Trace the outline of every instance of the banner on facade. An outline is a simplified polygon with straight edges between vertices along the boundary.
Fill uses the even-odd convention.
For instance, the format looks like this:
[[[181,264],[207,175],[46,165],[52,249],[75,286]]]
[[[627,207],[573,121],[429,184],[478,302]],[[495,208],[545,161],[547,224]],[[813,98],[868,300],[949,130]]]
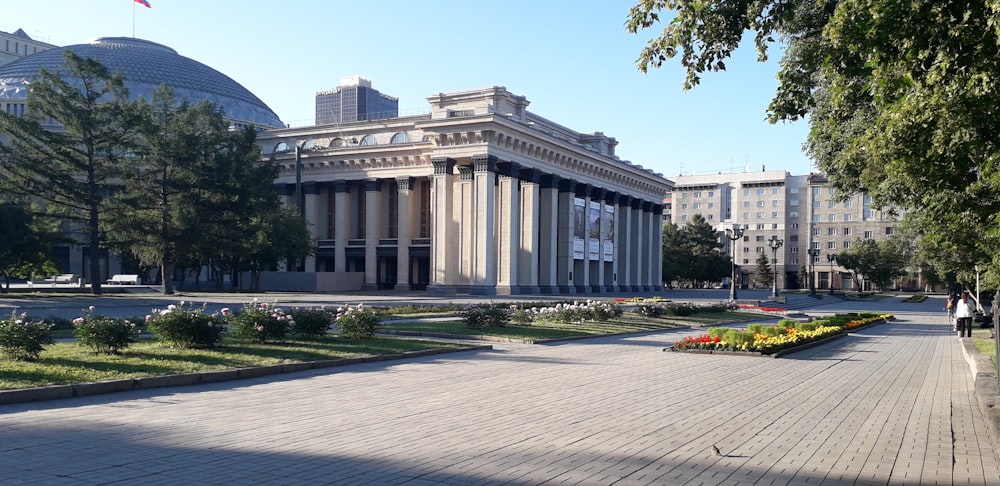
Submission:
[[[574,260],[584,260],[584,238],[586,234],[587,223],[586,212],[586,202],[581,198],[574,198],[573,211],[573,235],[572,239],[573,251],[573,256]]]
[[[591,261],[600,261],[601,255],[601,203],[598,201],[591,201],[589,207],[589,223],[588,230],[589,234],[588,257]]]
[[[603,242],[603,259],[606,263],[614,260],[614,251],[616,231],[615,225],[616,219],[616,208],[612,205],[606,205],[604,218],[602,220],[605,229],[601,233],[605,235]]]

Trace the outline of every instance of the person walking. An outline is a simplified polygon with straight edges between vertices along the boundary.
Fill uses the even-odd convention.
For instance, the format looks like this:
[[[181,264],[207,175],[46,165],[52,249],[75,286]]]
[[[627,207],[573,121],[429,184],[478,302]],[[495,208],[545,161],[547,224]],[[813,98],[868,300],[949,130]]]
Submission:
[[[975,304],[969,297],[968,291],[963,291],[960,299],[956,303],[954,308],[957,325],[958,337],[972,337],[972,320],[975,310]]]
[[[946,299],[945,306],[945,310],[947,311],[947,315],[948,321],[952,328],[953,332],[956,331],[955,309],[955,305],[958,299],[957,294],[950,292]]]

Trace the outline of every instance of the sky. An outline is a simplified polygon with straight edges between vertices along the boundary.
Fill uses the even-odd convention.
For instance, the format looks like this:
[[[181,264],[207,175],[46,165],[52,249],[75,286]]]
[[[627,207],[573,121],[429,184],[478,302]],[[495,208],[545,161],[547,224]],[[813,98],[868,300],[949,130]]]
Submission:
[[[337,87],[344,76],[361,75],[371,80],[373,88],[399,99],[400,115],[427,112],[427,97],[439,92],[499,86],[528,99],[531,112],[582,133],[601,132],[618,140],[616,155],[666,176],[783,169],[798,176],[812,171],[812,163],[801,149],[809,128],[805,122],[768,124],[765,111],[776,87],[778,50],[767,63],[758,63],[752,44],[740,47],[724,72],[706,73],[696,89],[683,91],[684,71],[675,59],[644,75],[634,63],[645,44],[662,30],[662,25],[631,35],[624,26],[629,9],[638,0],[510,0],[503,2],[469,2],[465,0],[280,0],[149,0],[150,9],[133,0],[48,0],[14,3],[0,20],[0,31],[24,30],[31,38],[61,46],[85,43],[97,37],[133,36],[167,46],[226,75],[253,92],[286,123],[293,126],[313,125],[316,93]]]

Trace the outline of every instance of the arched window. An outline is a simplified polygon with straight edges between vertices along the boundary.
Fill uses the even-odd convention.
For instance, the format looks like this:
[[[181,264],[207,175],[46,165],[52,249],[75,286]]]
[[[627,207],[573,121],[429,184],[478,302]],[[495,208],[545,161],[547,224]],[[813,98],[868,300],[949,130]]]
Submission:
[[[330,143],[330,147],[343,147],[345,144],[343,139],[339,137],[332,139]]]
[[[315,150],[316,146],[315,140],[311,139],[308,140],[307,140],[302,144],[301,148],[306,151],[311,150]]]
[[[396,132],[392,137],[390,143],[393,144],[402,144],[409,143],[409,140],[405,132]]]
[[[282,153],[287,152],[289,151],[289,147],[287,143],[285,142],[280,142],[275,146],[274,151],[276,153]]]
[[[374,136],[369,134],[370,135],[366,135],[361,139],[360,144],[362,146],[371,146],[376,145],[375,139]]]

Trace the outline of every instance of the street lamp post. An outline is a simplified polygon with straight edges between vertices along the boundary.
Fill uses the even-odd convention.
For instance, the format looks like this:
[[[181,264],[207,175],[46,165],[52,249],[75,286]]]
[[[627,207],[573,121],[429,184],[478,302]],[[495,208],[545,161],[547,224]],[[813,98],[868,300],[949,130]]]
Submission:
[[[725,230],[727,238],[731,241],[732,257],[732,264],[730,288],[730,301],[735,303],[737,296],[736,287],[737,283],[736,270],[736,253],[735,242],[743,237],[744,229],[738,224],[734,224],[732,228]]]
[[[777,250],[783,246],[783,239],[779,239],[776,235],[772,235],[768,242],[769,247],[772,249],[773,258],[772,259],[773,270],[774,274],[773,279],[772,297],[778,297],[777,282]]]
[[[820,249],[816,248],[810,248],[806,251],[810,258],[809,261],[809,277],[810,295],[816,295],[814,269],[814,263],[815,259],[820,253]]]
[[[834,271],[834,265],[837,259],[837,255],[832,253],[825,255],[830,265],[830,290],[829,292],[832,296],[834,293],[834,277],[833,279]]]

